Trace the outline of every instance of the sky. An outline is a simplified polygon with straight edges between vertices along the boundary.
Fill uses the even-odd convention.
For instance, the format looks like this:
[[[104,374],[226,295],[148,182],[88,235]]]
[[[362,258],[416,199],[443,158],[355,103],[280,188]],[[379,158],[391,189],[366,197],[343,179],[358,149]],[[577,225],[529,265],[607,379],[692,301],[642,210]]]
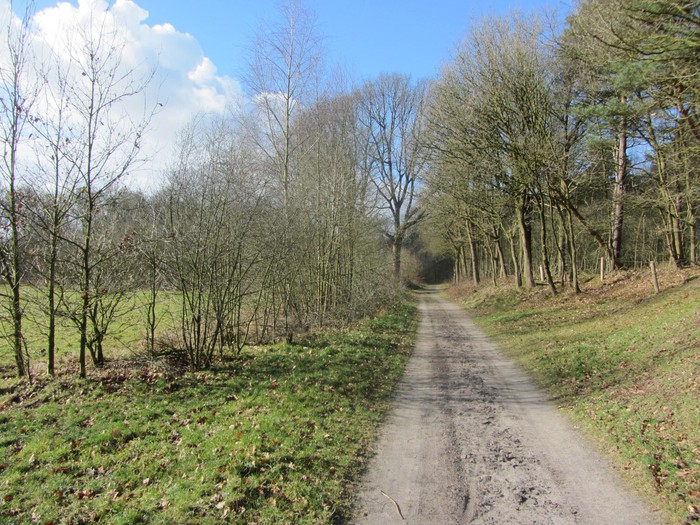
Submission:
[[[416,77],[433,76],[456,43],[467,33],[470,23],[488,14],[503,14],[515,9],[527,13],[545,9],[568,10],[572,0],[306,0],[305,5],[317,18],[318,30],[323,36],[329,60],[346,68],[361,80],[385,72],[410,73]],[[172,23],[178,30],[193,34],[206,53],[222,72],[235,76],[245,67],[247,49],[260,22],[272,18],[280,5],[280,0],[199,0],[194,2],[159,0],[141,0],[138,4],[150,12],[149,23]]]
[[[148,147],[154,150],[151,173],[144,172],[137,176],[136,185],[145,186],[151,184],[156,172],[165,169],[175,135],[197,112],[224,112],[228,100],[247,96],[239,80],[244,74],[251,45],[257,30],[266,22],[273,21],[279,12],[280,0],[73,0],[59,3],[54,0],[35,0],[34,26],[39,40],[50,41],[53,34],[72,30],[86,18],[85,13],[90,4],[112,11],[115,26],[124,25],[132,42],[128,46],[132,54],[145,57],[134,61],[135,67],[146,67],[151,61],[158,67],[156,98],[165,104],[152,123]],[[490,15],[504,15],[516,9],[527,16],[545,11],[558,13],[560,17],[571,11],[574,0],[305,0],[304,5],[316,18],[317,30],[323,40],[326,62],[329,67],[341,69],[357,83],[384,73],[406,73],[417,79],[437,77],[442,65],[448,61],[456,45],[465,38],[471,25]],[[23,13],[27,0],[13,0],[12,5],[16,16]],[[0,0],[0,11],[9,9],[10,0]]]
[[[316,15],[319,31],[323,35],[329,60],[345,68],[360,80],[372,77],[384,72],[409,73],[418,78],[434,76],[455,46],[467,33],[472,23],[490,15],[501,15],[517,9],[526,15],[552,9],[560,13],[570,12],[573,0],[307,0],[304,5]],[[280,0],[135,0],[136,4],[149,13],[144,22],[149,25],[170,23],[177,31],[192,35],[222,74],[238,77],[246,66],[246,54],[255,32],[262,22],[273,18],[280,5]],[[37,10],[57,5],[55,0],[35,0]],[[15,0],[16,12],[21,11],[26,2]]]

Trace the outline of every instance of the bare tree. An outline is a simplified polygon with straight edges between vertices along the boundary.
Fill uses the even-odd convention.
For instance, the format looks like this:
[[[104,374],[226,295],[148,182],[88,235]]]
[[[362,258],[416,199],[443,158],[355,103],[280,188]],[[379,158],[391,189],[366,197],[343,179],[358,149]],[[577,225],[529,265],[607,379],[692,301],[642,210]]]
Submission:
[[[382,209],[388,212],[391,226],[385,232],[391,243],[394,260],[393,265],[395,278],[400,278],[402,248],[407,235],[422,218],[422,213],[416,203],[417,184],[425,172],[426,160],[422,145],[423,113],[425,101],[425,84],[412,82],[408,76],[396,74],[382,76],[365,84],[360,93],[360,110],[359,117],[366,142],[365,168],[377,192]]]
[[[19,152],[20,144],[25,138],[25,128],[31,119],[31,110],[37,95],[37,90],[31,86],[28,68],[30,57],[30,23],[34,6],[30,2],[21,21],[15,19],[10,9],[9,18],[6,23],[2,53],[7,59],[7,63],[0,65],[0,105],[2,112],[0,119],[0,138],[3,156],[0,172],[2,179],[2,189],[5,193],[0,201],[2,212],[2,230],[0,244],[0,272],[9,288],[8,309],[11,315],[13,326],[12,340],[17,373],[20,377],[29,374],[29,356],[25,348],[22,324],[23,314],[22,285],[25,272],[21,251],[22,236],[24,235],[23,216],[24,197],[20,190],[20,167]]]
[[[366,172],[361,169],[360,146],[362,134],[358,120],[359,96],[340,92],[322,96],[316,103],[305,111],[300,121],[299,132],[312,147],[308,149],[299,164],[299,180],[294,196],[295,201],[303,212],[299,214],[301,220],[294,225],[303,233],[294,237],[308,246],[303,250],[303,273],[300,300],[305,320],[310,324],[322,324],[328,319],[347,319],[356,315],[356,308],[365,306],[366,295],[358,293],[361,277],[374,282],[370,269],[374,261],[366,252],[365,246],[377,247],[375,242],[381,238],[373,218],[376,213],[371,183]]]
[[[292,197],[296,180],[295,169],[305,151],[314,146],[304,140],[304,136],[298,133],[298,121],[305,108],[311,104],[316,95],[321,54],[321,48],[314,18],[298,0],[292,0],[282,5],[279,20],[272,25],[262,27],[254,42],[245,82],[253,98],[255,108],[248,121],[248,133],[255,143],[260,154],[266,161],[261,165],[276,183],[281,202],[282,216],[278,222],[279,233],[274,242],[277,252],[273,273],[276,277],[270,296],[273,300],[271,306],[274,328],[276,332],[278,316],[283,320],[285,337],[291,340],[295,331],[306,322],[299,294],[303,292],[298,278],[301,274],[305,245],[296,238],[295,233],[302,230],[294,224],[301,218]]]
[[[155,353],[156,347],[156,330],[160,321],[157,311],[159,295],[165,283],[167,243],[167,209],[163,198],[150,198],[146,204],[144,214],[141,218],[141,234],[137,245],[140,254],[140,258],[144,273],[144,282],[147,293],[145,302],[146,318],[146,347],[150,353]]]
[[[315,19],[298,0],[291,0],[282,6],[280,21],[275,26],[261,28],[254,42],[247,75],[245,81],[253,97],[258,110],[255,115],[258,132],[258,146],[267,158],[278,179],[285,209],[289,206],[289,197],[294,157],[303,145],[294,131],[294,120],[315,93],[314,84],[317,80],[317,75],[320,59],[320,40],[317,35]]]
[[[209,125],[199,122],[186,129],[181,138],[179,163],[171,172],[165,193],[168,200],[168,236],[169,240],[168,261],[172,281],[181,298],[179,341],[186,353],[191,367],[195,369],[210,368],[217,349],[221,353],[232,347],[237,354],[246,342],[251,322],[256,317],[260,293],[260,281],[253,272],[264,262],[257,244],[250,239],[262,233],[255,226],[263,216],[261,212],[266,190],[258,185],[245,150],[241,149],[236,142],[233,131],[225,122],[215,122]]]
[[[76,167],[72,160],[77,154],[71,150],[81,144],[72,141],[73,135],[69,126],[70,110],[68,99],[68,78],[64,75],[51,82],[49,71],[45,71],[40,74],[44,83],[36,110],[37,116],[33,120],[33,131],[37,138],[36,151],[37,158],[34,173],[34,183],[31,188],[32,200],[28,210],[33,230],[38,239],[35,266],[36,273],[44,282],[46,303],[41,309],[46,313],[47,363],[47,374],[55,374],[56,332],[65,287],[61,279],[62,270],[61,257],[62,239],[66,235],[77,194],[76,188],[79,183],[76,173]]]
[[[77,257],[74,262],[79,292],[79,304],[73,304],[69,296],[64,297],[71,302],[69,307],[80,334],[80,376],[86,377],[86,350],[91,349],[94,365],[101,366],[104,361],[100,346],[92,347],[91,341],[101,340],[103,333],[92,323],[96,333],[90,334],[90,314],[105,303],[99,298],[107,288],[99,285],[96,278],[100,273],[99,268],[114,256],[114,240],[98,236],[97,223],[103,205],[112,197],[119,183],[139,159],[140,143],[154,110],[145,104],[142,116],[135,121],[125,106],[128,101],[142,94],[152,77],[152,73],[142,76],[126,66],[122,56],[123,46],[117,34],[108,27],[106,12],[93,12],[91,23],[69,35],[65,45],[68,60],[57,58],[56,74],[66,88],[68,134],[62,142],[71,146],[61,149],[66,161],[73,169],[76,179],[76,203],[74,210],[72,234],[64,238],[75,250]],[[101,245],[101,238],[108,243]]]

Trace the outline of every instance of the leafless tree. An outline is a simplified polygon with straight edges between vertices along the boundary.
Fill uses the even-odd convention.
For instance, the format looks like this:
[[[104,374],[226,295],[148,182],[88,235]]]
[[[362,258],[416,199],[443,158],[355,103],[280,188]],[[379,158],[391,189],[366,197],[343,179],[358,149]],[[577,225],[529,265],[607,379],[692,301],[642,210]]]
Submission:
[[[56,333],[65,286],[61,279],[62,267],[62,239],[68,232],[69,223],[77,195],[76,189],[79,183],[75,165],[71,161],[77,154],[71,150],[81,144],[72,141],[73,135],[70,128],[70,107],[68,101],[68,78],[64,75],[58,75],[55,82],[49,80],[50,73],[46,70],[39,73],[44,83],[37,107],[37,116],[33,120],[33,132],[37,138],[35,148],[36,160],[33,172],[32,203],[28,210],[33,230],[38,240],[35,267],[37,274],[44,283],[45,303],[41,309],[46,313],[47,361],[47,373],[52,376],[55,372]]]
[[[317,34],[315,19],[298,0],[291,0],[282,6],[280,20],[274,25],[261,27],[252,47],[248,72],[245,77],[245,82],[253,97],[257,109],[255,116],[258,133],[258,146],[268,160],[279,181],[284,209],[288,207],[294,157],[304,145],[294,131],[294,120],[314,97],[320,58],[320,40]]]
[[[142,115],[136,116],[126,110],[125,103],[142,95],[152,77],[152,73],[143,76],[128,67],[122,57],[123,47],[117,34],[107,26],[105,13],[95,11],[92,17],[92,23],[66,36],[65,49],[68,59],[57,57],[54,71],[60,83],[66,87],[67,129],[61,152],[66,163],[73,168],[76,179],[76,201],[73,210],[73,229],[64,239],[77,253],[74,262],[80,301],[74,305],[71,296],[66,296],[70,313],[80,333],[80,376],[86,377],[86,351],[90,349],[95,366],[101,366],[105,360],[100,345],[94,347],[91,342],[100,341],[104,335],[93,321],[92,327],[96,333],[91,334],[91,313],[105,304],[100,297],[110,289],[97,282],[101,267],[114,257],[117,249],[113,239],[98,235],[96,228],[102,207],[114,195],[119,183],[139,159],[140,143],[155,109],[144,102]]]
[[[209,368],[217,350],[221,353],[230,348],[237,354],[246,342],[251,324],[256,317],[261,293],[261,280],[254,274],[264,262],[259,246],[268,240],[255,242],[255,236],[263,234],[257,226],[261,218],[266,195],[264,185],[260,186],[246,151],[237,144],[234,132],[224,120],[211,123],[196,122],[181,135],[179,163],[171,170],[165,194],[168,201],[168,263],[171,279],[181,298],[179,341],[194,369]],[[262,284],[267,282],[263,274]]]
[[[22,20],[16,20],[11,10],[4,30],[1,53],[8,61],[0,66],[0,105],[2,112],[0,119],[0,138],[3,156],[0,172],[3,195],[0,204],[2,210],[0,240],[0,272],[9,289],[7,308],[11,315],[13,328],[11,337],[18,376],[29,375],[29,357],[25,347],[23,332],[23,310],[22,287],[25,271],[21,250],[22,238],[25,234],[23,209],[25,197],[20,190],[20,145],[26,138],[25,131],[31,119],[31,111],[37,95],[37,88],[32,86],[30,66],[30,24],[34,5],[30,2]]]
[[[396,74],[381,76],[375,80],[366,83],[360,91],[360,107],[359,118],[366,142],[365,167],[379,197],[381,208],[387,212],[390,224],[385,233],[390,240],[394,259],[393,265],[395,278],[400,278],[402,248],[406,237],[422,217],[422,212],[416,204],[416,195],[419,181],[425,172],[426,160],[421,138],[424,123],[423,114],[425,103],[425,84],[412,82],[409,76]]]
[[[278,251],[273,272],[276,277],[274,287],[270,294],[273,323],[276,332],[278,316],[283,322],[285,336],[290,340],[298,328],[305,323],[301,297],[297,295],[303,291],[298,278],[304,270],[300,265],[304,256],[304,246],[295,235],[303,229],[293,224],[301,219],[292,198],[295,184],[295,167],[308,149],[312,147],[298,131],[298,122],[305,108],[311,105],[316,97],[321,53],[321,41],[318,35],[314,16],[298,0],[292,0],[283,4],[277,21],[260,29],[252,47],[249,66],[245,81],[254,103],[254,109],[248,117],[248,136],[252,139],[264,161],[261,165],[277,185],[282,215],[278,222],[279,234],[274,243]]]

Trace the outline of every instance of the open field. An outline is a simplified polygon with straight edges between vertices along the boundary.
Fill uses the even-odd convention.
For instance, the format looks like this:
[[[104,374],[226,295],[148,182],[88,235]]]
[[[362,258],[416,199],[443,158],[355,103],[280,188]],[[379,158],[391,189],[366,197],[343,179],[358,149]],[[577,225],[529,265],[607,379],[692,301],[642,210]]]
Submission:
[[[364,454],[385,411],[388,398],[412,349],[416,323],[415,306],[407,305],[347,332],[318,334],[294,345],[279,345],[246,349],[242,357],[208,372],[175,375],[117,359],[86,382],[65,374],[49,382],[40,379],[33,387],[4,387],[0,396],[0,515],[2,523],[158,523],[199,524],[229,522],[269,524],[296,523],[332,523],[347,515],[350,503],[347,492],[365,461]]]
[[[602,450],[624,471],[628,480],[647,497],[670,514],[671,523],[700,521],[700,332],[700,271],[696,268],[682,271],[663,269],[660,273],[661,294],[655,294],[648,273],[614,273],[603,286],[597,278],[588,281],[579,297],[566,292],[553,299],[542,288],[526,293],[505,286],[472,291],[451,291],[472,313],[480,325],[544,387],[571,418],[598,441]]]
[[[110,332],[105,340],[105,352],[107,358],[130,356],[143,349],[146,336],[146,292],[139,292],[124,300],[119,307],[118,314],[110,328]],[[47,327],[48,317],[42,309],[46,300],[40,296],[39,289],[26,285],[23,289],[23,294],[26,300],[23,323],[24,334],[34,375],[42,374],[46,367]],[[80,337],[76,325],[65,315],[57,317],[56,346],[57,371],[64,369],[72,363],[77,362]],[[179,307],[177,294],[163,291],[159,293],[156,311],[158,321],[157,336],[162,336],[176,329],[176,315]],[[11,318],[8,312],[0,310],[0,369],[15,366],[11,340],[12,330]],[[14,373],[11,368],[9,374]]]

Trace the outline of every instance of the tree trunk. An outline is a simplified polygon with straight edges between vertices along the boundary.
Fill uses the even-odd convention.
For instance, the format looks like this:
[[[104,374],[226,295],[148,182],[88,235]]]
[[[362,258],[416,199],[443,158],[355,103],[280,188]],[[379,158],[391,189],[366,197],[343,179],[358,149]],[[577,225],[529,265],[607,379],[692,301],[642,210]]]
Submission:
[[[527,203],[526,198],[524,195],[516,209],[517,220],[519,231],[519,235],[522,257],[522,271],[526,288],[531,288],[535,286],[532,267],[532,251],[531,226],[527,214]]]
[[[623,207],[623,202],[625,191],[625,183],[627,171],[627,144],[628,140],[626,119],[623,116],[619,132],[617,149],[616,154],[616,169],[614,186],[613,191],[613,216],[610,249],[612,257],[613,268],[618,269],[622,267],[621,260],[622,234],[624,210]],[[621,96],[621,103],[626,104],[627,100],[627,96]]]
[[[536,198],[540,219],[540,238],[542,257],[542,261],[546,279],[550,292],[554,296],[556,295],[557,291],[553,281],[550,266],[548,249],[547,244],[547,229],[544,196],[540,195]]]
[[[155,353],[155,335],[157,323],[157,315],[156,311],[159,287],[158,282],[158,269],[157,256],[155,250],[147,254],[150,267],[149,270],[149,279],[148,300],[146,306],[146,342],[147,350],[151,353]]]
[[[400,237],[396,236],[392,242],[393,264],[393,268],[394,278],[398,281],[401,277],[401,263],[402,245],[403,243]]]
[[[575,239],[574,224],[572,214],[570,210],[567,210],[566,219],[567,217],[567,224],[571,265],[572,287],[575,294],[579,294],[581,292],[579,282],[577,259],[577,252]]]
[[[79,328],[80,332],[80,341],[79,358],[80,370],[79,374],[81,378],[86,378],[86,361],[87,339],[87,332],[88,316],[87,312],[89,305],[88,293],[84,291],[83,297],[81,315]]]
[[[11,268],[8,269],[12,294],[11,304],[13,323],[13,340],[17,370],[18,377],[22,377],[29,374],[29,363],[24,352],[24,340],[22,324],[23,320],[22,301],[21,297],[22,265],[20,255],[20,247],[19,243],[20,225],[19,207],[17,201],[18,196],[15,190],[15,180],[13,174],[11,179],[10,196],[10,221],[12,241]],[[14,167],[14,159],[11,161]]]
[[[491,263],[492,283],[495,288],[498,284],[498,257],[494,254],[492,249],[489,249],[489,252],[493,255],[491,259],[492,265]]]
[[[24,349],[22,327],[21,295],[19,283],[12,287],[12,304],[13,326],[13,339],[18,377],[22,377],[26,375],[29,367],[29,363],[24,354]]]
[[[15,173],[18,132],[17,123],[17,109],[13,108],[13,120],[9,149],[9,207],[4,211],[8,212],[10,243],[9,254],[3,253],[8,258],[1,262],[8,266],[2,269],[5,279],[11,290],[10,307],[13,325],[13,336],[12,336],[17,373],[17,377],[23,377],[28,374],[29,368],[28,359],[25,358],[23,333],[22,328],[23,317],[21,291],[21,284],[23,277],[22,261],[20,257],[20,245],[19,241],[20,229],[20,215],[21,203],[18,202],[19,196],[15,188],[16,179]]]
[[[56,321],[55,292],[55,281],[53,275],[55,271],[55,261],[52,254],[51,267],[49,281],[48,299],[49,313],[49,320],[47,348],[47,371],[48,375],[54,375],[55,371],[55,343]]]
[[[668,223],[669,227],[668,240],[669,245],[670,261],[676,268],[682,267],[682,262],[684,257],[683,252],[683,241],[679,218],[674,211],[669,211]]]
[[[505,256],[499,239],[497,237],[495,243],[496,245],[499,263],[499,274],[501,279],[505,280],[507,277],[507,272],[505,262]]]
[[[571,272],[567,265],[566,252],[567,254],[567,232],[566,223],[563,212],[560,206],[557,206],[557,210],[559,219],[559,223],[560,230],[558,246],[557,247],[558,251],[560,279],[560,284],[563,288],[571,279]]]
[[[82,301],[79,325],[80,335],[80,348],[79,352],[80,374],[80,378],[86,378],[86,352],[88,348],[88,326],[90,302],[91,262],[92,211],[90,207],[92,202],[88,201],[88,214],[85,223],[85,230],[84,244],[82,247],[82,293]]]
[[[480,283],[480,272],[477,249],[476,241],[473,235],[472,224],[467,220],[466,229],[467,235],[470,252],[471,264],[471,270],[473,283],[475,287],[478,287]]]
[[[688,253],[688,257],[690,264],[695,264],[699,262],[698,258],[697,239],[697,226],[696,228],[697,219],[695,215],[695,208],[692,199],[688,199],[686,210],[686,223],[688,226],[689,238]],[[690,175],[687,175],[687,179],[686,188],[688,189],[692,188],[690,179]]]
[[[515,245],[515,233],[508,234],[510,249],[511,259],[513,264],[514,272],[516,280],[516,285],[518,288],[522,287],[522,275]]]
[[[454,277],[455,281],[455,284],[460,284],[464,275],[464,246],[460,244],[455,246],[456,259],[455,260],[455,273]]]
[[[675,237],[675,231],[673,214],[668,208],[660,206],[659,209],[664,226],[663,233],[665,239],[669,263],[678,266],[679,255],[677,251],[677,243]],[[669,206],[667,202],[665,206]]]
[[[95,365],[99,368],[103,367],[105,363],[104,353],[103,348],[103,343],[104,335],[100,334],[97,338],[96,345],[96,354]]]

